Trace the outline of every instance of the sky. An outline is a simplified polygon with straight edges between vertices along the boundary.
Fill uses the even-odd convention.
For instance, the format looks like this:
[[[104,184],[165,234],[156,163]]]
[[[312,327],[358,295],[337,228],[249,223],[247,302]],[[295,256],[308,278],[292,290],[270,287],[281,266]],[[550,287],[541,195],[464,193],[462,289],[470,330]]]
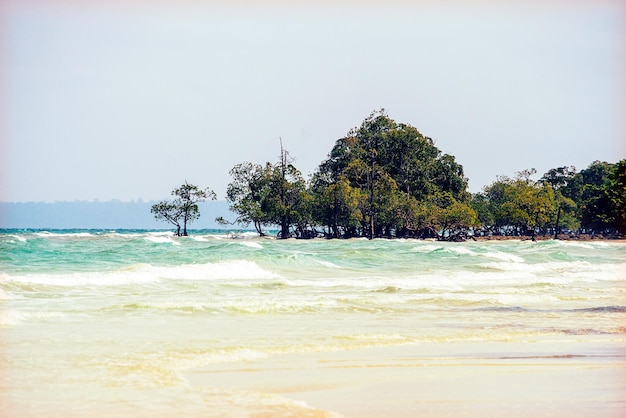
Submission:
[[[535,168],[539,176],[554,167],[574,165],[579,171],[595,160],[615,162],[626,157],[626,7],[622,0],[552,0],[384,1],[191,1],[0,0],[0,202],[47,202],[81,200],[155,200],[169,197],[170,191],[185,181],[213,189],[224,200],[232,166],[242,162],[265,163],[278,161],[281,140],[305,178],[313,172],[340,138],[375,110],[384,108],[392,119],[414,126],[463,166],[472,192],[477,192],[501,175],[514,176],[517,171]]]

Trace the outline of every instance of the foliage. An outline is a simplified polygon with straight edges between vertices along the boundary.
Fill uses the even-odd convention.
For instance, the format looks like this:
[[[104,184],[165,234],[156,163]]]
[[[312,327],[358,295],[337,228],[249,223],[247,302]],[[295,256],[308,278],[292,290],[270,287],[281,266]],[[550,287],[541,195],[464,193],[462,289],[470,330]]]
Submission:
[[[495,234],[530,235],[552,233],[556,237],[565,231],[579,231],[589,233],[625,233],[626,203],[626,159],[614,164],[596,161],[587,168],[579,172],[573,167],[560,167],[552,169],[545,173],[539,181],[534,181],[530,178],[537,172],[533,169],[518,173],[517,179],[501,177],[478,193],[472,196],[472,205],[478,214],[484,233]]]
[[[151,211],[157,220],[165,221],[170,223],[177,227],[176,235],[181,236],[181,221],[183,230],[182,235],[187,237],[187,224],[192,222],[200,217],[200,213],[198,203],[203,201],[209,198],[215,201],[216,195],[210,188],[202,189],[195,185],[189,184],[185,181],[181,186],[173,190],[171,194],[177,197],[172,201],[162,201],[155,204],[151,207]]]
[[[436,194],[435,199],[438,208],[432,211],[435,214],[434,221],[437,230],[441,231],[441,236],[449,240],[458,240],[465,239],[468,230],[479,226],[480,224],[477,213],[470,205],[457,201],[451,192],[445,192]]]
[[[182,213],[181,208],[176,205],[175,203],[167,201],[162,201],[151,206],[151,213],[154,214],[155,218],[160,221],[166,221],[176,226],[177,230],[176,235],[180,237],[180,231],[181,227],[180,222]]]
[[[306,223],[308,213],[306,202],[307,198],[306,183],[301,174],[292,164],[288,152],[281,147],[281,159],[279,163],[274,165],[267,164],[267,173],[266,182],[267,192],[261,203],[261,207],[266,216],[265,220],[268,224],[280,225],[280,238],[289,238],[291,235],[291,227],[295,224],[299,224]]]
[[[237,165],[230,171],[233,181],[227,186],[227,199],[230,203],[230,209],[238,215],[237,222],[243,225],[247,225],[252,222],[258,233],[263,236],[263,227],[270,225],[280,225],[280,238],[287,238],[292,235],[291,227],[296,225],[298,231],[304,231],[311,218],[311,198],[308,194],[306,183],[301,174],[293,165],[288,152],[281,147],[281,153],[280,162],[276,164],[266,163],[264,166],[247,162]]]
[[[479,208],[482,222],[491,221],[490,233],[502,234],[535,236],[538,231],[543,230],[548,226],[556,209],[556,202],[552,186],[547,181],[534,181],[530,178],[537,172],[533,169],[519,172],[515,179],[501,177],[496,181],[483,189],[483,193],[472,201]]]
[[[615,215],[614,220],[614,227],[622,234],[626,234],[626,160],[621,160],[616,164],[608,182],[609,194],[612,207]]]
[[[324,235],[333,238],[364,237],[429,237],[444,240],[464,239],[472,234],[519,235],[551,234],[555,235],[577,231],[596,233],[626,232],[626,159],[614,164],[596,161],[578,173],[574,167],[564,166],[549,170],[538,180],[534,180],[536,169],[522,170],[513,178],[501,176],[479,193],[471,194],[467,191],[468,181],[461,166],[452,155],[442,153],[431,138],[424,136],[414,126],[395,122],[381,109],[369,115],[362,123],[337,140],[325,160],[321,162],[309,180],[305,181],[289,154],[281,145],[280,162],[262,165],[245,162],[234,166],[230,173],[234,179],[227,187],[227,198],[231,208],[238,216],[235,222],[245,225],[252,223],[259,234],[264,235],[263,228],[271,225],[280,227],[279,238],[319,236],[318,228],[322,228]],[[164,203],[158,210],[159,216],[171,222],[178,220],[177,206]]]
[[[380,236],[436,236],[442,239],[452,236],[476,223],[476,215],[468,203],[470,198],[462,166],[456,162],[453,156],[441,153],[430,138],[424,136],[415,128],[409,125],[396,123],[383,110],[373,113],[357,128],[350,131],[346,137],[337,140],[327,159],[322,162],[313,176],[311,187],[314,205],[313,213],[317,222],[328,227],[329,235],[333,237],[365,236],[369,238]],[[466,215],[463,220],[453,221],[446,209],[458,203],[466,206],[459,212]],[[440,193],[447,193],[446,204],[442,206],[429,202]]]
[[[227,187],[226,195],[227,199],[230,203],[230,209],[239,216],[235,222],[245,225],[252,223],[260,236],[264,235],[262,227],[266,222],[266,217],[261,207],[261,203],[267,192],[266,174],[267,168],[260,165],[245,162],[240,164],[235,165],[230,171],[233,180]]]
[[[579,196],[581,227],[586,230],[597,232],[602,232],[616,227],[617,221],[615,209],[614,205],[615,201],[611,199],[611,179],[615,166],[605,162],[595,161],[586,169],[580,172],[577,184],[579,187],[577,191]]]

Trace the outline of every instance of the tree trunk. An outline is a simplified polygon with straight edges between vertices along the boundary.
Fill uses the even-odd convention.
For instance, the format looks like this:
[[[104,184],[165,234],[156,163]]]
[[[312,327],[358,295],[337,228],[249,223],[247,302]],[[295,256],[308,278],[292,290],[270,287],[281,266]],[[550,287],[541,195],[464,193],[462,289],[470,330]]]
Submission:
[[[374,214],[374,161],[372,156],[372,164],[370,178],[370,187],[369,206],[370,204],[369,213],[370,217],[369,222],[369,238],[370,240],[374,238],[375,229]]]
[[[289,238],[290,233],[289,232],[289,223],[287,215],[283,215],[281,219],[281,238],[284,239]]]
[[[280,194],[281,202],[283,206],[283,213],[289,207],[286,196],[286,181],[287,159],[287,152],[283,149],[282,138],[280,139],[281,151],[281,177]],[[289,218],[287,214],[283,214],[281,217],[281,238],[285,239],[289,237]]]
[[[255,228],[257,231],[260,237],[262,237],[266,235],[263,233],[261,224],[259,221],[255,220],[254,223]]]
[[[374,203],[374,194],[373,181],[373,177],[372,177],[370,189],[369,208],[369,214],[368,237],[370,240],[374,238],[375,230]]]
[[[561,205],[559,204],[558,203],[557,215],[556,219],[554,235],[554,239],[558,239],[559,224],[560,220],[561,209]]]
[[[332,227],[331,225],[332,230],[332,234],[333,238],[337,238],[339,237],[338,228],[338,214],[339,210],[338,207],[339,203],[337,199],[335,199],[335,204],[333,208],[333,212]]]

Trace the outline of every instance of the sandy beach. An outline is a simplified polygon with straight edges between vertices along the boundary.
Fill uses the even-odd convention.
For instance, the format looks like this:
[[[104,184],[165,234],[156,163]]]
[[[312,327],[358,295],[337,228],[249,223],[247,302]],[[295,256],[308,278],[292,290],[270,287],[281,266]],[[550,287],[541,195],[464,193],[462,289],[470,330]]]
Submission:
[[[623,342],[588,338],[584,342],[559,339],[522,343],[458,343],[392,346],[333,352],[279,355],[242,364],[221,364],[189,371],[185,376],[192,385],[226,389],[283,397],[300,403],[301,409],[295,403],[290,412],[265,406],[246,412],[242,416],[324,416],[352,418],[387,417],[530,417],[621,417],[626,407],[626,358]]]

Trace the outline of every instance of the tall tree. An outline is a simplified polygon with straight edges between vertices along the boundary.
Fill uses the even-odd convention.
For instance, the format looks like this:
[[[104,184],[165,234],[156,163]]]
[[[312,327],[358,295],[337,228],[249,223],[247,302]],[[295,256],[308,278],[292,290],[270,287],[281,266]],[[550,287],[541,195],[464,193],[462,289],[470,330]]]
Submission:
[[[578,229],[578,224],[575,215],[576,205],[574,201],[567,195],[567,191],[576,174],[576,169],[572,166],[564,166],[552,169],[545,173],[540,180],[549,184],[554,191],[557,209],[554,221],[554,239],[558,239],[558,234],[561,233],[561,228],[564,224],[568,229]]]
[[[178,207],[175,203],[167,201],[161,201],[151,206],[151,212],[157,220],[169,222],[177,228],[176,232],[176,236],[180,236],[181,224],[180,225],[182,212],[180,207]]]
[[[361,235],[370,238],[382,235],[422,234],[426,229],[431,233],[432,225],[427,226],[424,222],[414,222],[410,217],[422,212],[418,203],[426,202],[437,193],[449,192],[456,202],[469,203],[469,194],[467,190],[467,180],[464,176],[462,166],[455,161],[453,156],[443,154],[436,148],[432,139],[424,136],[415,128],[407,124],[397,123],[386,115],[384,109],[369,115],[360,126],[349,131],[347,136],[338,140],[326,160],[321,163],[313,177],[312,190],[316,204],[315,212],[321,222],[328,224],[333,236],[337,236],[341,231],[354,232],[354,220],[359,219]],[[347,209],[356,202],[358,210]],[[350,218],[345,218],[346,213],[350,214]],[[343,210],[344,218],[340,215]],[[420,231],[415,229],[419,225]]]
[[[480,225],[476,211],[468,204],[457,201],[451,192],[444,192],[439,195],[436,200],[444,200],[438,206],[437,210],[433,211],[437,225],[437,230],[441,231],[439,238],[443,240],[457,241],[465,239],[470,228],[474,228]]]
[[[291,227],[297,224],[304,218],[306,218],[304,201],[306,200],[306,183],[300,172],[293,164],[293,159],[283,147],[281,142],[281,150],[280,161],[276,164],[267,164],[268,169],[267,174],[267,193],[262,203],[262,209],[269,223],[280,226],[279,237],[284,239],[291,237]]]
[[[580,171],[577,175],[580,178],[578,184],[579,188],[578,192],[579,198],[578,202],[580,209],[581,227],[588,231],[599,233],[607,232],[616,227],[616,215],[612,204],[610,188],[612,174],[615,166],[606,162],[595,161],[585,169]]]
[[[238,215],[238,217],[235,222],[245,225],[252,223],[260,236],[264,236],[263,226],[266,222],[266,218],[261,207],[262,202],[266,193],[267,177],[266,173],[268,168],[261,165],[244,162],[234,166],[230,171],[233,181],[227,185],[226,197],[230,204],[230,209]]]
[[[378,112],[372,112],[369,117],[365,119],[360,128],[356,130],[355,135],[361,147],[361,158],[365,164],[365,176],[367,185],[368,203],[366,212],[368,217],[367,237],[371,239],[376,235],[376,219],[380,212],[379,197],[377,192],[381,190],[379,183],[382,181],[389,183],[389,178],[384,175],[385,171],[381,163],[382,158],[381,153],[387,134],[395,128],[395,122],[388,118],[383,108]]]
[[[626,159],[623,159],[616,164],[609,181],[609,186],[610,190],[609,192],[612,205],[614,209],[615,217],[615,226],[619,233],[626,234]]]
[[[171,192],[171,194],[177,197],[172,201],[162,201],[152,206],[151,211],[157,220],[162,220],[171,223],[177,227],[176,235],[181,236],[181,221],[183,230],[182,235],[187,237],[187,225],[200,217],[200,213],[198,203],[203,201],[209,198],[215,201],[216,195],[210,188],[201,189],[197,186],[186,182]]]
[[[302,201],[306,190],[306,184],[300,173],[292,163],[294,160],[286,149],[284,149],[281,138],[280,143],[280,161],[271,169],[269,180],[269,188],[275,192],[266,199],[266,210],[271,221],[281,226],[280,229],[279,237],[285,239],[291,236],[290,226],[295,222],[304,214],[298,212],[297,208],[303,209]]]
[[[293,164],[293,160],[283,147],[281,142],[281,150],[280,161],[275,164],[268,162],[263,166],[258,164],[244,163],[236,165],[230,172],[234,180],[227,186],[227,199],[230,203],[230,209],[239,215],[236,221],[242,224],[254,223],[255,228],[260,235],[264,236],[263,227],[267,225],[280,225],[280,238],[287,238],[291,236],[291,228],[296,224],[301,231],[311,218],[309,199],[306,183],[301,174]]]
[[[482,196],[474,200],[474,204],[480,201],[483,219],[490,217],[494,222],[494,232],[518,235],[530,235],[534,237],[538,230],[546,227],[556,209],[554,194],[552,187],[546,182],[541,181],[535,182],[531,178],[537,171],[533,169],[517,173],[517,178],[513,179],[502,176],[495,182],[485,187]]]

